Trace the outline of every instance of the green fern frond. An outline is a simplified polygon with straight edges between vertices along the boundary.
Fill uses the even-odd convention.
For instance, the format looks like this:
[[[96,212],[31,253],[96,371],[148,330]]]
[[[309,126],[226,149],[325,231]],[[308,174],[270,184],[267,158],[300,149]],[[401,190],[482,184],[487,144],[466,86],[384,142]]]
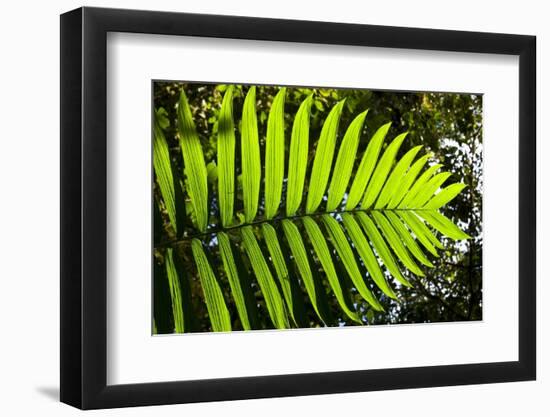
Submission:
[[[374,310],[383,311],[386,299],[397,299],[394,287],[411,285],[410,279],[424,275],[423,269],[433,267],[430,256],[436,257],[443,246],[437,236],[441,234],[453,240],[469,239],[468,235],[439,211],[460,193],[466,185],[457,182],[444,186],[451,176],[447,172],[436,173],[443,165],[431,163],[432,155],[428,154],[418,157],[422,146],[413,147],[397,158],[400,149],[406,143],[407,133],[401,133],[384,146],[390,127],[390,122],[377,129],[364,150],[359,148],[367,114],[367,109],[356,115],[345,129],[339,128],[345,101],[340,101],[331,109],[323,124],[318,141],[313,150],[310,141],[310,121],[313,95],[309,95],[300,105],[293,119],[290,135],[285,129],[285,88],[281,88],[273,99],[267,119],[265,146],[259,131],[256,110],[256,87],[250,87],[245,95],[240,124],[234,120],[234,89],[230,85],[225,91],[219,115],[216,154],[218,175],[216,189],[208,185],[205,152],[198,137],[187,98],[182,90],[177,108],[177,135],[182,153],[184,169],[182,173],[174,173],[163,125],[156,117],[154,128],[154,167],[156,180],[168,223],[182,237],[166,243],[166,267],[170,281],[176,332],[185,332],[180,305],[183,301],[178,292],[176,269],[171,266],[172,247],[187,242],[201,286],[212,329],[216,331],[230,331],[233,327],[227,301],[235,304],[239,322],[244,330],[257,328],[257,307],[265,308],[273,326],[278,329],[309,326],[302,309],[305,294],[318,318],[326,325],[333,322],[326,298],[329,291],[345,315],[356,323],[365,323],[350,296],[348,280],[356,294]],[[185,178],[185,194],[193,213],[193,225],[183,230],[184,225],[177,224],[175,178]],[[255,277],[256,296],[243,268],[247,264]],[[219,266],[230,287],[225,288],[215,265]],[[209,207],[209,197],[217,199],[217,207]],[[235,202],[238,197],[242,200],[242,211]],[[259,193],[263,182],[264,188],[263,199]],[[219,261],[211,260],[219,252]]]

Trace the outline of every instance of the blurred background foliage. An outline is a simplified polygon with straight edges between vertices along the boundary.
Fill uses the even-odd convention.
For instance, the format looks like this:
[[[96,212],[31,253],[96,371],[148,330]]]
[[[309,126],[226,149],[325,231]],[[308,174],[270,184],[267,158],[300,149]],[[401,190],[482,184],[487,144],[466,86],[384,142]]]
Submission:
[[[442,238],[445,249],[439,258],[431,257],[435,268],[425,268],[425,277],[406,275],[414,287],[396,286],[395,291],[399,301],[386,299],[384,312],[375,312],[357,295],[356,302],[365,324],[421,323],[478,320],[482,318],[482,95],[424,92],[395,92],[359,89],[305,88],[288,88],[285,104],[285,118],[288,156],[289,138],[294,116],[301,102],[310,94],[314,94],[310,127],[310,165],[324,119],[332,107],[340,100],[346,99],[339,130],[340,137],[353,118],[365,109],[369,109],[358,152],[363,151],[373,133],[384,123],[393,122],[386,141],[405,131],[410,132],[398,157],[414,146],[422,144],[424,152],[433,154],[433,160],[443,164],[445,170],[453,174],[446,183],[463,182],[468,187],[441,211],[456,223],[473,239],[457,242]],[[204,152],[208,170],[210,186],[216,189],[216,144],[219,116],[225,85],[155,81],[153,85],[154,110],[164,109],[166,113],[165,133],[177,172],[183,173],[181,154],[176,135],[176,105],[182,88],[187,95]],[[211,331],[199,281],[187,244],[183,242],[177,249],[183,262],[179,267],[184,275],[190,278],[186,284],[193,315],[191,324],[194,331]],[[163,257],[162,249],[155,249],[154,298],[154,314],[157,333],[172,332],[170,294],[160,265]],[[257,86],[257,110],[260,138],[263,145],[270,106],[275,95],[279,90],[279,86]],[[155,209],[154,239],[156,243],[175,238],[172,231],[163,226],[165,213]],[[243,101],[249,86],[237,85],[234,94],[234,119],[239,133]],[[335,298],[329,296],[329,302],[340,326],[355,324],[342,314]],[[321,326],[304,291],[304,302],[307,307],[311,327]],[[226,298],[236,330],[240,329],[235,306],[228,294]],[[261,328],[271,328],[270,321],[264,309],[259,309]],[[235,211],[242,210],[242,195],[236,195]],[[211,199],[212,213],[217,212],[215,199]],[[159,192],[155,185],[154,197],[159,202]],[[235,164],[240,167],[239,150]],[[212,257],[214,265],[220,257]],[[258,292],[258,304],[262,302]]]

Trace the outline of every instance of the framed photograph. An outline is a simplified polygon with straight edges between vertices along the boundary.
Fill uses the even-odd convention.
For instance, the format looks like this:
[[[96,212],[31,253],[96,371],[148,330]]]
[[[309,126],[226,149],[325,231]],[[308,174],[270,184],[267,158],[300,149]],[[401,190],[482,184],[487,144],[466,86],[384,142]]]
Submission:
[[[535,258],[536,239],[535,146],[535,37],[528,36],[242,17],[92,8],[85,7],[61,15],[61,401],[85,409],[534,380],[536,375]]]

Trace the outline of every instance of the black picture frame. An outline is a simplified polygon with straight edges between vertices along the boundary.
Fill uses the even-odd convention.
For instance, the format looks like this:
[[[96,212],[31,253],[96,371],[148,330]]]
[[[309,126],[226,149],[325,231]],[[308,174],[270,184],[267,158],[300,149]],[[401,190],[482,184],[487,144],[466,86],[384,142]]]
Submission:
[[[61,15],[61,353],[61,401],[82,409],[104,408],[352,392],[532,380],[536,377],[536,117],[536,38],[531,36],[288,20],[95,8],[84,7]],[[277,41],[514,55],[519,56],[519,286],[519,361],[334,372],[118,385],[107,386],[107,316],[106,309],[107,289],[106,256],[107,234],[106,43],[107,32],[121,32]]]

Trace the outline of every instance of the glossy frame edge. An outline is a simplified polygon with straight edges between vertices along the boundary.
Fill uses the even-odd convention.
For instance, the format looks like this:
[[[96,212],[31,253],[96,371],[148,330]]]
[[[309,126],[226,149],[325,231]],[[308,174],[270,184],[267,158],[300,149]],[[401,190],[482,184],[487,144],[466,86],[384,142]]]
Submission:
[[[60,398],[62,402],[83,409],[107,408],[338,393],[533,380],[536,376],[536,38],[531,36],[273,19],[83,7],[61,15],[60,48],[61,201],[60,304]],[[134,384],[107,386],[106,381],[107,348],[106,337],[106,251],[107,221],[106,188],[106,36],[109,31],[329,44],[519,55],[519,61],[519,278],[519,361],[506,362],[266,376]]]

